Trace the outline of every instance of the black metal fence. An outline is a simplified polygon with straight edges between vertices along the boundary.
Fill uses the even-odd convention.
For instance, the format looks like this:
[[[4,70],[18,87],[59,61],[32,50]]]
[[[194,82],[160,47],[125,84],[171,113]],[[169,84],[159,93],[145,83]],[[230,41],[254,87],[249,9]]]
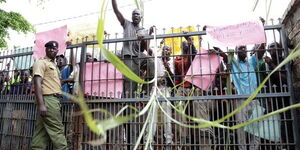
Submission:
[[[172,55],[168,56],[160,50],[158,58],[164,63],[158,65],[167,71],[165,61],[169,64],[171,74],[167,76],[163,73],[159,75],[159,87],[166,95],[172,104],[179,108],[185,106],[185,114],[210,120],[218,120],[237,108],[250,94],[240,94],[232,76],[242,76],[249,77],[251,73],[256,75],[257,85],[261,82],[265,76],[271,72],[273,66],[261,58],[257,66],[261,65],[263,69],[256,67],[254,71],[250,70],[234,73],[231,66],[226,65],[219,52],[211,53],[199,53],[200,47],[212,48],[212,46],[200,40],[205,38],[205,33],[198,26],[194,32],[180,33],[168,33],[164,30],[157,35],[158,43],[163,39],[160,47],[167,45],[171,48]],[[153,109],[156,118],[153,123],[155,131],[150,132],[147,127],[138,149],[144,148],[146,136],[150,134],[153,139],[151,145],[152,149],[214,149],[218,150],[229,149],[284,149],[288,150],[299,149],[299,136],[298,129],[299,125],[294,111],[288,111],[252,125],[236,130],[232,130],[214,127],[204,129],[190,128],[184,128],[169,120],[164,113],[190,126],[200,125],[191,119],[187,119],[173,109],[161,96],[159,100],[164,112],[158,109]],[[120,76],[116,69],[106,62],[100,51],[95,40],[86,38],[74,42],[68,48],[64,55],[68,62],[66,66],[70,69],[67,74],[73,81],[66,84],[69,93],[76,95],[80,84],[85,94],[86,102],[91,109],[99,108],[108,110],[112,115],[116,115],[121,108],[129,104],[140,110],[146,105],[151,95],[152,83],[141,86],[127,80],[126,77]],[[0,105],[0,149],[30,149],[31,138],[33,134],[37,108],[34,103],[33,88],[31,88],[31,77],[26,75],[34,61],[32,57],[32,48],[10,51],[0,51],[1,88]],[[93,146],[88,143],[100,138],[89,130],[82,116],[78,114],[80,108],[65,96],[62,100],[62,113],[65,132],[70,149],[97,149],[101,150],[118,149],[132,149],[145,122],[148,114],[134,119],[122,125],[107,132],[107,140],[105,144],[98,146]],[[287,64],[273,75],[268,81],[252,103],[241,112],[221,123],[226,126],[232,126],[293,104],[294,100],[290,64]],[[255,57],[258,61],[258,52],[263,51],[263,57],[268,56],[273,61],[273,65],[277,65],[290,53],[286,46],[285,33],[280,25],[265,26],[265,32],[273,36],[267,36],[268,43],[264,46],[247,46],[247,58]],[[145,80],[150,80],[153,76],[153,55],[149,56],[145,51],[142,55],[135,57],[122,56],[122,42],[135,41],[137,39],[125,39],[106,35],[105,45],[107,49],[118,55],[122,61],[127,63],[130,68],[134,68],[137,74]],[[200,70],[200,73],[192,73],[192,77],[199,77],[200,80],[193,80],[189,83],[182,83],[182,79],[186,77],[188,70]],[[106,119],[111,115],[98,112],[92,112],[95,119]],[[175,50],[184,50],[184,41],[187,41],[187,51],[177,55]],[[137,112],[127,109],[118,115],[128,115]],[[144,38],[151,42],[150,49],[155,50],[152,46],[154,42],[152,35]],[[277,41],[274,47],[267,46],[273,41]],[[230,48],[222,50],[230,56]],[[200,62],[200,65],[192,65],[196,60]],[[203,73],[205,68],[209,69],[208,73]],[[207,89],[202,87],[208,83]],[[236,59],[239,53],[234,53]],[[212,65],[217,61],[217,66]],[[48,149],[52,149],[50,143]]]

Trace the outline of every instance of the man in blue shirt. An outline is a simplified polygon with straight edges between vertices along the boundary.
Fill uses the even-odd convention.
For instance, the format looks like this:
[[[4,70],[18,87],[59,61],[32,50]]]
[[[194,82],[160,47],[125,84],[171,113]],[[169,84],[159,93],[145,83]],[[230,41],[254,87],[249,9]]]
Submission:
[[[67,60],[65,56],[63,55],[58,55],[60,56],[56,56],[56,61],[57,65],[60,70],[62,86],[62,91],[66,93],[71,93],[71,83],[67,81],[66,80],[67,78],[68,80],[71,73],[73,70],[72,66],[67,64]],[[63,100],[67,100],[67,96],[66,98],[64,95]]]
[[[249,58],[247,58],[247,51],[246,46],[237,46],[236,49],[237,59],[233,59],[230,64],[227,65],[228,69],[230,69],[232,74],[232,79],[235,87],[236,87],[238,96],[239,95],[249,95],[253,93],[257,88],[257,79],[255,69],[257,65],[258,60],[256,56],[257,55],[253,55]],[[247,137],[246,133],[243,128],[239,128],[238,130],[237,128],[237,137],[239,146],[238,146],[240,150],[245,150],[247,149],[247,145],[251,144],[250,145],[250,149],[255,150],[259,149],[260,139],[260,138],[254,135],[247,136],[249,137],[249,144],[245,142]],[[238,124],[240,124],[248,120],[252,114],[253,110],[259,103],[257,100],[253,100],[251,103],[236,114],[236,119]],[[224,62],[228,64],[228,58],[227,56],[221,49],[214,47],[215,51],[216,51],[224,58]],[[243,104],[245,101],[245,99],[239,99],[235,101],[235,106],[236,108]]]
[[[231,66],[232,66],[231,70],[232,74],[232,78],[235,86],[239,95],[250,94],[251,94],[256,90],[257,86],[257,79],[256,75],[255,70],[257,64],[257,60],[256,55],[251,56],[248,60],[247,57],[247,55],[246,46],[238,46],[236,50],[238,58],[237,60],[232,61]]]

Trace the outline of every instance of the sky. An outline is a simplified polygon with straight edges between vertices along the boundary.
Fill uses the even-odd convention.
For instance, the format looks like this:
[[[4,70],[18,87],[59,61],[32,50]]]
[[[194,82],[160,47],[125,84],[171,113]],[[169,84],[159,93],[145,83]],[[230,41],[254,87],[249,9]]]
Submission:
[[[238,23],[260,17],[261,16],[265,18],[266,14],[266,2],[270,2],[270,0],[260,0],[255,11],[252,11],[255,0],[144,0],[145,9],[144,20],[144,27],[148,28],[154,24],[160,32],[164,28],[168,31],[173,27],[177,28],[179,27],[194,26],[198,25],[202,26],[207,25],[212,25],[216,26],[221,25],[228,25]],[[38,0],[8,0],[7,3],[0,4],[1,9],[8,11],[13,11],[21,13],[29,22],[33,24],[37,32],[47,31],[64,25],[68,25],[71,35],[75,37],[79,37],[83,35],[96,33],[96,29],[100,7],[102,0],[44,0],[43,4],[39,4]],[[17,46],[22,48],[33,46],[34,38],[34,34],[33,33],[26,35],[10,31],[11,37],[8,43],[9,47]],[[106,15],[105,30],[109,33],[113,35],[116,33],[122,33],[122,29],[115,15],[112,10],[111,1],[109,1]],[[291,0],[273,0],[271,6],[269,18],[277,19],[282,17],[287,7]],[[131,13],[135,6],[134,0],[117,0],[119,9],[125,18],[131,21]],[[271,24],[270,20],[267,24]],[[275,21],[276,25],[279,21]],[[74,18],[72,19],[65,19],[67,18]]]

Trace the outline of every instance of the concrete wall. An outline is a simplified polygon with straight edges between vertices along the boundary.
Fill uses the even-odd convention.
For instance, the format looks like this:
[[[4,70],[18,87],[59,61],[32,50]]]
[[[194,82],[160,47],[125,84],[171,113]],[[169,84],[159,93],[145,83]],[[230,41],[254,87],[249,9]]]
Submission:
[[[282,23],[285,27],[287,33],[286,33],[289,40],[289,47],[292,48],[296,47],[299,42],[300,44],[300,0],[292,0],[284,14],[283,18]],[[294,83],[294,87],[296,88],[300,88],[300,57],[293,62],[293,67]]]
[[[289,40],[289,48],[293,49],[294,48],[300,43],[300,0],[292,0],[284,14],[282,23],[285,27],[287,33],[286,33]],[[293,64],[292,69],[294,80],[295,103],[299,103],[300,101],[300,57],[299,57],[294,60]],[[295,119],[294,126],[296,126],[296,128],[294,128],[296,135],[296,137],[300,135],[300,131],[298,127],[297,126],[299,126],[300,114],[300,109],[296,109],[293,113],[297,119]],[[298,143],[298,148],[299,146],[299,136],[297,142],[295,143]]]

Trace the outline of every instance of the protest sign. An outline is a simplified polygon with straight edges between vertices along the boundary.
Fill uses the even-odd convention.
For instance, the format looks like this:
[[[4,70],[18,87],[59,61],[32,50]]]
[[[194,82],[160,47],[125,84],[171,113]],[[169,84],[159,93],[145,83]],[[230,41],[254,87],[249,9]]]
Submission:
[[[67,44],[66,46],[67,36],[67,27],[66,25],[58,28],[43,32],[40,32],[35,35],[35,44],[34,48],[33,57],[36,59],[42,58],[42,57],[46,56],[45,48],[45,44],[49,41],[57,41],[59,45],[58,50],[59,50],[57,55],[64,54],[64,53],[66,50]]]
[[[258,44],[265,43],[266,39],[263,25],[261,21],[257,20],[258,21],[251,21],[245,22],[238,24],[226,26],[220,26],[216,27],[212,26],[207,26],[206,30],[208,35],[213,41],[215,43],[221,46],[237,46],[251,44]]]
[[[215,75],[220,64],[223,58],[215,54],[208,54],[208,51],[203,49],[200,50],[200,55],[195,56],[195,57],[184,79],[184,80],[189,82],[201,89],[203,90],[207,90],[211,85],[214,79],[215,79]]]
[[[110,63],[100,62],[94,62],[90,63],[86,63],[85,78],[84,83],[85,87],[84,90],[86,95],[90,95],[94,96],[110,98],[121,98],[123,89],[123,77],[121,73]]]

